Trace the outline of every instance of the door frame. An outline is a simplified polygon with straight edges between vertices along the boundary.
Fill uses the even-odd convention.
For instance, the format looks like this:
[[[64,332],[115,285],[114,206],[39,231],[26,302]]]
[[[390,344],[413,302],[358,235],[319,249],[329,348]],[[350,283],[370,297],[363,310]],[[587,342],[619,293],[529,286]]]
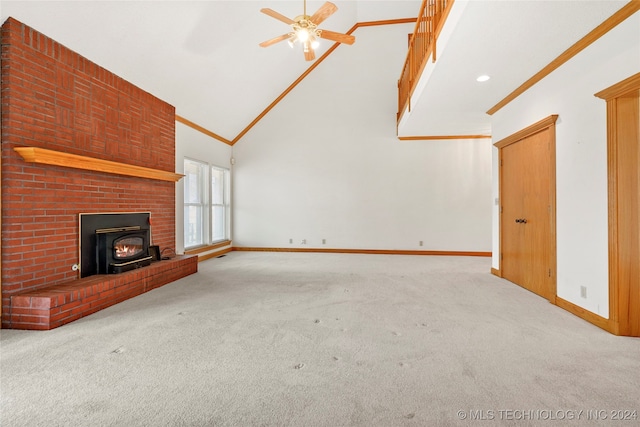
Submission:
[[[639,279],[631,277],[631,266],[624,264],[621,260],[625,255],[621,253],[621,246],[624,239],[627,244],[630,237],[629,225],[640,223],[640,214],[637,209],[633,214],[635,218],[626,217],[621,220],[621,198],[620,191],[635,192],[637,201],[638,183],[634,190],[626,183],[624,187],[620,180],[623,173],[625,179],[633,181],[640,175],[638,160],[619,156],[619,149],[630,141],[621,138],[622,129],[619,129],[619,99],[635,95],[635,108],[639,109],[640,97],[640,72],[628,78],[594,95],[606,101],[607,107],[607,138],[608,172],[609,274],[609,318],[606,330],[616,335],[633,336],[640,336],[640,313],[630,309],[639,305],[637,291],[640,286]],[[635,128],[636,136],[640,128],[640,117],[635,116],[635,122],[629,125]],[[637,256],[638,242],[636,242],[636,254],[626,254],[627,258]]]
[[[498,194],[500,206],[499,213],[499,240],[500,248],[499,265],[501,270],[502,266],[503,232],[504,226],[502,195],[503,181],[504,179],[502,167],[503,161],[503,155],[502,148],[518,142],[534,134],[550,128],[550,165],[549,172],[550,210],[549,214],[550,222],[549,244],[550,252],[549,266],[551,271],[549,273],[550,277],[549,282],[548,299],[551,303],[556,304],[557,294],[557,276],[556,272],[557,268],[556,227],[556,151],[555,124],[559,115],[551,115],[493,144],[498,150],[498,163],[499,167],[498,186]],[[500,270],[498,270],[498,275],[501,276]]]

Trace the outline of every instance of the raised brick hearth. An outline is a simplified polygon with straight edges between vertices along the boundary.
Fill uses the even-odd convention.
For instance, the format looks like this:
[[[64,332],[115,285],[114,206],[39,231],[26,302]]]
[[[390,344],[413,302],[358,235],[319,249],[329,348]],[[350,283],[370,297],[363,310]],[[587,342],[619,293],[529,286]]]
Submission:
[[[14,329],[46,330],[55,328],[78,319],[196,272],[198,260],[197,256],[178,256],[174,259],[160,261],[146,267],[115,275],[96,275],[12,296],[8,327]]]
[[[165,253],[175,252],[175,182],[162,179],[175,173],[175,108],[21,22],[9,17],[0,28],[1,54],[0,102],[2,163],[1,174],[2,208],[2,327],[47,329],[55,327],[195,271],[195,261],[191,258],[179,258],[171,262],[162,261],[141,269],[107,277],[80,278],[77,266],[79,262],[79,214],[84,213],[111,212],[149,212],[151,220],[151,241]],[[58,153],[66,162],[46,164],[21,156],[29,150],[37,154]],[[110,169],[81,169],[88,158],[92,166],[109,165]],[[127,175],[133,169],[146,171],[141,175]]]

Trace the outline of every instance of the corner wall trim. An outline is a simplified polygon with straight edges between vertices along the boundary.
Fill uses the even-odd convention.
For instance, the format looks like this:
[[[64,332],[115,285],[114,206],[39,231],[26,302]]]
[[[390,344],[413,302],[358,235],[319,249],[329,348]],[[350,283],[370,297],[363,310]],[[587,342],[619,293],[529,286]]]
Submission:
[[[229,145],[233,145],[231,141],[223,137],[212,132],[207,129],[176,114],[175,116],[175,120],[204,134],[210,137]]]
[[[501,278],[502,277],[501,272],[499,269],[491,268],[491,274],[495,275],[496,276]]]

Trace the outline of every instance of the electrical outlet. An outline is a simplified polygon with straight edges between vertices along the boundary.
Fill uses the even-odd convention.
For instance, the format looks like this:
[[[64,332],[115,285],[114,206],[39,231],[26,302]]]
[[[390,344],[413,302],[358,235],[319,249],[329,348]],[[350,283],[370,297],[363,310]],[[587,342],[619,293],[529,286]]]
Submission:
[[[301,244],[306,244],[306,239],[302,239]]]
[[[290,245],[291,244],[293,243],[293,239],[291,237],[289,240]]]
[[[423,241],[419,241],[419,246],[423,247],[421,246],[423,246]]]
[[[326,239],[322,239],[322,244],[326,244]]]
[[[583,286],[581,286],[580,289],[580,295],[581,297],[586,299],[587,297],[587,287]]]

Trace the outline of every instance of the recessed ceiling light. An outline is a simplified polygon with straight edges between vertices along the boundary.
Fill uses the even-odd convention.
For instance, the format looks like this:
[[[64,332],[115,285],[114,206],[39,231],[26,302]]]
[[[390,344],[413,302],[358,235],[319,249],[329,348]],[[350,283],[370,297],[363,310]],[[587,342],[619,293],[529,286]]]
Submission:
[[[478,79],[475,79],[479,82],[485,82],[489,80],[490,78],[490,76],[486,75],[482,75],[476,78]]]

